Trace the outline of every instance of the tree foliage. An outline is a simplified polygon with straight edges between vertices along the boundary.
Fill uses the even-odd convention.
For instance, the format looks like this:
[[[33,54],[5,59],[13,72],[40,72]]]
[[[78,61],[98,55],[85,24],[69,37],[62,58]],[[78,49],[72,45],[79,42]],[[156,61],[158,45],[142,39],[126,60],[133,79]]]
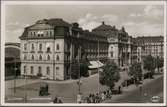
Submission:
[[[150,55],[149,55],[145,57],[143,61],[144,63],[144,69],[148,70],[150,73],[150,77],[152,77],[154,73],[154,71],[156,67],[155,58]]]
[[[100,82],[102,85],[106,85],[107,86],[112,90],[115,84],[115,82],[117,82],[120,78],[120,73],[119,75],[120,70],[118,66],[117,67],[116,63],[112,62],[108,62],[105,66],[103,72],[100,73]]]
[[[138,79],[141,80],[142,74],[142,72],[141,63],[135,62],[137,63],[133,63],[130,67],[129,75],[131,75],[134,79]]]
[[[158,69],[159,72],[159,68],[163,67],[164,60],[162,59],[164,58],[157,57],[156,60],[156,65]]]
[[[86,77],[90,76],[89,75],[88,70],[88,64],[84,63],[81,63],[80,66],[80,70],[81,76]]]

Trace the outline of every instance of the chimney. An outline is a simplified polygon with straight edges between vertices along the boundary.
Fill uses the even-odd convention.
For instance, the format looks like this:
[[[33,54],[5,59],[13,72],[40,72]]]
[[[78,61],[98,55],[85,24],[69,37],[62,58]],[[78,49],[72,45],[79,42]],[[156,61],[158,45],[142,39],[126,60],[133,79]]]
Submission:
[[[105,23],[106,22],[102,21],[102,25],[105,25]]]

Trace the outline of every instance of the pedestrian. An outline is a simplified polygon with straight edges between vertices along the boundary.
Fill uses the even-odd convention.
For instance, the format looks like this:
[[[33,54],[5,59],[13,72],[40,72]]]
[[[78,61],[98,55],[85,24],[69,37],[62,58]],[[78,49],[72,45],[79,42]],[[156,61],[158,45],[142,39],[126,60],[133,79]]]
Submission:
[[[121,86],[118,87],[119,93],[120,95],[121,92]]]
[[[58,102],[58,98],[56,96],[53,101],[53,103],[57,103]]]
[[[103,102],[105,99],[105,95],[103,91],[101,94],[101,98]]]
[[[63,103],[61,99],[58,99],[58,103]]]

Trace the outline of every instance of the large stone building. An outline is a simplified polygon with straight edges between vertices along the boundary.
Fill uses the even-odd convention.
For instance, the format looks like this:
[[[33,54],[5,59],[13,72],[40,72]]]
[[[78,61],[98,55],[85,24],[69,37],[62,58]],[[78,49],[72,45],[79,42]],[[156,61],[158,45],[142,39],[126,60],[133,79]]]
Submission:
[[[96,34],[88,31],[82,30],[77,23],[70,24],[61,19],[44,19],[38,21],[33,25],[25,28],[25,29],[21,37],[20,36],[21,42],[21,74],[24,75],[30,75],[35,76],[33,75],[41,74],[45,76],[49,79],[58,80],[64,80],[70,78],[71,71],[79,69],[78,68],[78,61],[81,62],[86,60],[87,61],[91,62],[91,68],[95,68],[97,65],[96,66],[97,63],[102,64],[100,61],[104,62],[107,58],[108,52],[108,44],[107,40],[105,36]],[[96,64],[92,63],[91,61],[97,62],[96,63]],[[98,55],[98,51],[99,49],[99,53]]]
[[[126,32],[124,27],[121,27],[123,28],[119,30],[114,26],[107,25],[103,22],[102,21],[102,25],[98,26],[97,28],[93,29],[93,33],[94,32],[98,34],[105,35],[107,38],[109,44],[108,51],[108,59],[111,60],[115,61],[120,67],[124,68],[131,64],[131,57],[132,49],[131,51],[132,43],[132,37],[128,35],[128,33]]]
[[[88,30],[84,30],[80,27],[78,23],[74,23],[70,24],[61,19],[42,19],[44,20],[39,20],[34,24],[32,26],[26,27],[23,33],[20,38],[21,40],[21,75],[37,76],[37,74],[41,74],[49,79],[58,80],[63,80],[71,78],[71,72],[75,71],[79,72],[80,63],[84,62],[89,63],[89,69],[95,69],[100,67],[104,64],[109,60],[111,61],[115,61],[119,67],[125,70],[128,70],[129,66],[133,63],[137,61],[139,62],[142,61],[143,57],[150,54],[153,56],[158,56],[163,57],[163,36],[157,37],[142,37],[132,38],[126,31],[124,27],[118,30],[115,26],[107,25],[104,22],[99,26],[94,29],[90,33]]]
[[[163,51],[164,45],[164,40],[163,36],[151,36],[153,37],[148,36],[144,36],[142,37],[138,37],[136,38],[137,48],[137,53],[139,57],[138,56],[138,61],[142,61],[143,58],[148,55],[151,55],[156,58],[156,57],[160,57],[163,58],[164,53],[163,55],[164,49]]]

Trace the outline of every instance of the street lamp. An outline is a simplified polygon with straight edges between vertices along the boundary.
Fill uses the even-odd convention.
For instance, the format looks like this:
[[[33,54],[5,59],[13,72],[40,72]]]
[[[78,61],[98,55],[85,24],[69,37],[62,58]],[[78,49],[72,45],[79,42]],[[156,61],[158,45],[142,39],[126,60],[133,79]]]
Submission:
[[[27,71],[25,67],[25,74],[24,78],[25,76],[24,80],[25,84],[24,85],[24,89],[25,93],[24,98],[25,104],[27,101],[27,92],[26,91],[27,79],[26,74],[27,76]]]
[[[14,58],[14,64],[15,62],[14,66],[15,64],[14,69],[14,95],[15,97],[16,89],[16,69],[17,71],[16,62],[16,58]]]

